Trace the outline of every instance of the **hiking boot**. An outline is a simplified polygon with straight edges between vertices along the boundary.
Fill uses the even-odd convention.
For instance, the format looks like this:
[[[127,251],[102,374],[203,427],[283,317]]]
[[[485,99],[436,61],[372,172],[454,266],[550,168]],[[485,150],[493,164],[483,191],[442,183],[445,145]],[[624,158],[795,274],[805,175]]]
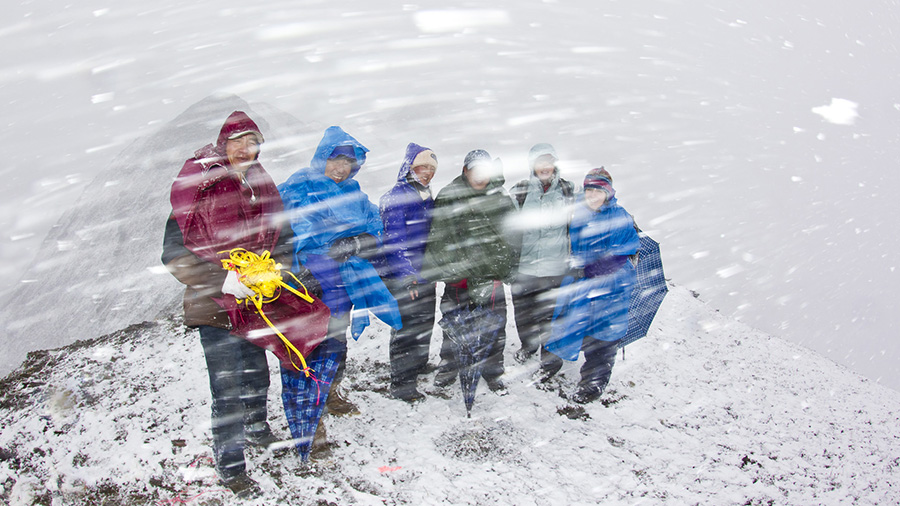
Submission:
[[[603,389],[592,383],[588,383],[584,384],[580,384],[576,391],[571,398],[572,401],[579,404],[586,404],[594,401],[600,398],[603,392]]]
[[[339,383],[332,384],[326,400],[326,404],[327,412],[336,416],[355,415],[359,415],[360,411],[356,405],[348,400],[344,395]]]
[[[551,380],[555,375],[556,371],[539,368],[532,376],[533,381],[541,385],[545,384]]]
[[[551,356],[554,358],[542,357],[541,366],[535,375],[535,379],[541,383],[545,383],[548,381],[559,372],[563,365],[562,360],[557,357]]]
[[[409,403],[413,403],[424,400],[426,396],[417,390],[414,384],[408,385],[391,385],[390,392],[392,397]]]
[[[320,419],[315,431],[310,449],[310,460],[317,461],[330,457],[331,453],[330,448],[327,443],[327,433],[324,422],[324,419]]]
[[[434,385],[437,387],[443,388],[453,384],[459,372],[449,367],[445,367],[443,368],[439,368],[438,372],[435,377],[434,381]]]
[[[486,379],[486,381],[489,389],[497,395],[500,396],[504,396],[508,394],[507,388],[503,382],[500,378]]]
[[[244,499],[258,498],[264,494],[256,481],[251,478],[244,472],[231,477],[227,478],[220,478],[220,483],[233,492],[236,497]]]
[[[515,359],[518,363],[523,364],[527,362],[536,352],[534,351],[528,351],[523,348],[517,351],[514,356]]]
[[[266,449],[280,441],[272,432],[267,422],[261,422],[245,429],[245,440],[248,444]]]

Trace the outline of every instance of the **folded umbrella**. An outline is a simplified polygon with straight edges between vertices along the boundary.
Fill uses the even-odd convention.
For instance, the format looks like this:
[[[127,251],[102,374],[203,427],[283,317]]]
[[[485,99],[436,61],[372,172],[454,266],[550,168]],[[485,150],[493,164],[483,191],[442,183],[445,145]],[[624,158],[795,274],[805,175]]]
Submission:
[[[481,306],[457,308],[443,315],[439,323],[443,330],[445,338],[450,340],[457,360],[460,382],[468,417],[470,417],[478,382],[480,380],[486,359],[490,353],[497,334],[503,326],[504,322],[501,316]]]

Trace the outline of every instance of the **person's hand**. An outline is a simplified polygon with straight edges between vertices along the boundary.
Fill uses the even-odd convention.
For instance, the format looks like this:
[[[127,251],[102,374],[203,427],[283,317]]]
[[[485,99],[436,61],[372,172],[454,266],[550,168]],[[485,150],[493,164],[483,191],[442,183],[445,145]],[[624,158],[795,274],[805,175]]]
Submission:
[[[359,243],[357,238],[354,236],[350,237],[340,238],[334,241],[327,254],[331,258],[337,262],[342,263],[347,261],[352,256],[356,255],[359,248]]]
[[[237,272],[229,270],[227,274],[221,290],[223,294],[233,295],[236,299],[242,299],[255,296],[255,292],[241,282],[238,278]]]
[[[356,236],[341,238],[334,241],[327,254],[335,261],[341,263],[345,262],[352,256],[359,256],[360,258],[367,259],[371,257],[377,249],[378,245],[376,238],[370,234],[363,233]]]
[[[308,269],[301,265],[300,272],[296,275],[298,279],[303,285],[309,293],[319,299],[323,299],[323,291],[319,282]]]
[[[409,293],[410,299],[415,300],[419,296],[418,287],[418,282],[415,276],[411,275],[406,278],[404,284]]]

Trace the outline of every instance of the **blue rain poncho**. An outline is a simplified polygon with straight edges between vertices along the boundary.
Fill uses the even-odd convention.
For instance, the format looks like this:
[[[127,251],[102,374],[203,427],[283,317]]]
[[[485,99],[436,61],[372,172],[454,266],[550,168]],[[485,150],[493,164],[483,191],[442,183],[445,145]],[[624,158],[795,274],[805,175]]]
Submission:
[[[614,196],[596,211],[591,210],[581,196],[576,204],[570,230],[573,265],[585,274],[577,278],[567,277],[561,286],[553,321],[551,337],[545,348],[564,359],[572,361],[577,360],[584,337],[607,341],[617,341],[623,338],[627,330],[630,300],[636,278],[636,269],[628,257],[636,253],[639,246],[639,239],[632,217],[618,203]]]
[[[299,170],[278,187],[294,234],[294,271],[299,270],[300,263],[308,268],[321,285],[323,292],[323,300],[336,318],[341,318],[353,308],[351,330],[353,337],[357,339],[368,323],[367,310],[395,329],[402,328],[396,302],[369,261],[355,256],[340,264],[327,255],[329,249],[336,240],[366,233],[376,237],[380,248],[383,227],[378,209],[368,198],[354,178],[365,162],[368,149],[339,127],[333,126],[327,129],[314,154],[309,167]],[[325,166],[330,155],[339,146],[352,147],[356,161],[348,178],[338,183],[325,176]]]

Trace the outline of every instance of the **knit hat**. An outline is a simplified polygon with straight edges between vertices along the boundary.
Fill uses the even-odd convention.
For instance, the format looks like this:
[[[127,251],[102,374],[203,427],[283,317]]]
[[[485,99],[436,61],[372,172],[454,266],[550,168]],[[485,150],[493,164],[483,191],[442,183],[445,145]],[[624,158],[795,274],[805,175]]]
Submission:
[[[408,176],[423,186],[429,187],[423,183],[413,169],[418,166],[430,165],[436,169],[438,165],[437,157],[433,151],[427,148],[417,154],[410,164]]]
[[[553,163],[560,159],[559,158],[553,146],[547,143],[540,143],[534,145],[530,150],[528,154],[528,160],[529,168],[533,169],[536,162],[541,156],[548,155],[552,157]]]
[[[416,155],[412,162],[411,167],[415,167],[420,165],[424,165],[428,164],[436,166],[438,164],[436,155],[433,151],[429,149],[425,149]]]
[[[585,189],[590,188],[598,189],[606,192],[609,200],[616,194],[612,184],[612,177],[604,167],[591,169],[585,177],[583,185]]]
[[[481,149],[477,149],[469,152],[466,156],[464,162],[464,168],[472,169],[473,165],[482,164],[486,164],[490,167],[493,163],[493,160],[487,151]]]

